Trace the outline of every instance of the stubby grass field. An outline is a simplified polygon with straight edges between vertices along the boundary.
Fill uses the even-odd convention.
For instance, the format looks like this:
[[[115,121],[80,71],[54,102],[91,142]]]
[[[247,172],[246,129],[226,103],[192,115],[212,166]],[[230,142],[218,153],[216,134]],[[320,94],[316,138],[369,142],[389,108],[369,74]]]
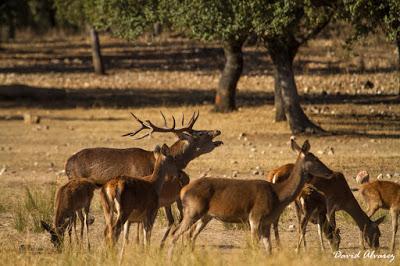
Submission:
[[[59,254],[54,251],[47,234],[41,231],[38,223],[40,219],[51,220],[53,213],[53,198],[57,187],[66,182],[67,178],[61,172],[68,157],[83,148],[100,146],[121,148],[134,147],[153,149],[156,144],[173,144],[174,136],[155,134],[153,138],[136,141],[120,136],[138,127],[128,113],[133,112],[139,117],[161,123],[160,111],[178,117],[183,113],[188,117],[193,111],[200,110],[200,116],[195,129],[219,129],[224,145],[190,163],[186,170],[192,179],[206,175],[233,178],[263,178],[268,171],[283,164],[296,161],[289,147],[290,132],[286,123],[274,123],[272,67],[263,47],[246,47],[245,52],[245,71],[239,83],[238,111],[230,114],[211,113],[214,88],[218,85],[219,70],[223,63],[223,55],[216,45],[205,45],[183,39],[161,38],[150,43],[145,38],[132,45],[109,37],[102,38],[108,74],[100,78],[91,73],[89,47],[83,37],[46,36],[32,41],[28,34],[11,44],[3,44],[0,53],[0,90],[32,93],[30,99],[13,96],[0,99],[0,264],[44,265],[48,264],[71,265],[115,264],[118,260],[112,252],[106,250],[103,241],[104,220],[97,193],[92,204],[92,212],[97,221],[90,227],[91,251],[75,246]],[[339,134],[320,137],[298,136],[299,142],[309,138],[312,151],[333,170],[344,172],[351,187],[356,186],[352,178],[361,170],[368,170],[374,179],[380,173],[390,181],[400,181],[400,132],[399,79],[395,72],[397,55],[393,46],[378,38],[359,44],[351,51],[344,49],[339,39],[316,39],[301,50],[296,61],[296,79],[300,94],[304,96],[303,106],[309,116],[327,130]],[[213,220],[199,237],[195,253],[183,248],[175,254],[172,263],[185,265],[224,264],[278,265],[283,264],[325,265],[390,263],[388,259],[335,260],[325,240],[327,251],[320,253],[315,225],[309,224],[307,236],[308,251],[296,255],[294,249],[297,239],[297,224],[294,211],[290,206],[281,218],[280,227],[283,246],[281,250],[275,249],[275,242],[272,256],[266,256],[262,248],[249,247],[249,231],[240,226],[229,226]],[[150,250],[143,250],[133,244],[128,247],[123,263],[139,265],[168,264],[166,252],[157,249],[166,221],[161,211],[156,222]],[[342,238],[341,251],[345,254],[356,254],[359,250],[359,232],[352,220],[347,214],[339,212],[337,216]],[[381,225],[381,254],[387,253],[391,231],[390,218]],[[25,124],[22,116],[28,113],[42,117],[39,124]],[[399,264],[400,253],[397,253],[393,265]],[[381,210],[374,218],[387,213]],[[53,94],[58,96],[49,100]],[[132,241],[135,233],[131,232]]]

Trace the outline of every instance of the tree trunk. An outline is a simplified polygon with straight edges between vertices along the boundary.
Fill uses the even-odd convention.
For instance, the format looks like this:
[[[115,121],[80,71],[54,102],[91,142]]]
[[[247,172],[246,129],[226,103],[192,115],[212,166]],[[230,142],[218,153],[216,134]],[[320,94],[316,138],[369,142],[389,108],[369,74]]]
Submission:
[[[278,122],[284,121],[288,120],[286,118],[283,100],[282,97],[281,89],[280,85],[278,81],[279,80],[278,75],[278,73],[275,68],[274,78],[275,82],[274,83],[274,95],[275,115],[275,121]]]
[[[400,33],[398,33],[396,37],[396,42],[398,54],[398,60],[397,71],[398,87],[398,95],[400,95]]]
[[[92,54],[92,59],[94,70],[95,73],[101,75],[105,74],[104,66],[102,57],[101,52],[98,34],[96,30],[92,27],[91,27],[89,31],[90,31],[91,42]]]
[[[14,21],[11,21],[11,22],[8,27],[8,35],[7,33],[8,37],[7,35],[9,41],[11,40],[15,40],[16,32],[15,24]]]
[[[231,41],[224,43],[223,47],[226,61],[224,67],[219,83],[216,93],[215,100],[215,111],[220,112],[228,112],[232,111],[236,109],[236,87],[242,73],[243,67],[243,59],[242,46],[244,41]]]
[[[304,133],[320,133],[324,132],[320,127],[311,122],[302,109],[300,105],[300,99],[298,94],[293,71],[293,61],[296,54],[298,46],[290,44],[290,41],[272,40],[267,40],[266,44],[273,62],[275,73],[275,90],[276,92],[278,87],[278,96],[275,96],[275,99],[278,99],[278,105],[283,105],[284,112],[289,124],[291,130],[293,134]],[[280,108],[275,111],[282,111]],[[279,94],[279,89],[281,93]]]

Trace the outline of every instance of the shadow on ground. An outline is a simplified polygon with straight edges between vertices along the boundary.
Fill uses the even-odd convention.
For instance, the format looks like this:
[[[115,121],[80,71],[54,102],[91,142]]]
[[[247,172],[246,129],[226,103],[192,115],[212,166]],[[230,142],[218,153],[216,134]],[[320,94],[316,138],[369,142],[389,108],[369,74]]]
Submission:
[[[151,89],[127,89],[123,90],[113,89],[79,89],[69,90],[54,88],[46,88],[36,87],[19,84],[13,84],[11,85],[0,85],[0,107],[31,107],[55,109],[60,109],[80,107],[96,107],[119,108],[140,107],[163,106],[171,107],[173,106],[192,105],[211,104],[214,100],[215,91],[184,88],[172,90],[167,90],[155,88]],[[400,98],[396,95],[372,95],[366,94],[350,95],[344,94],[336,95],[313,94],[303,97],[303,104],[346,104],[350,103],[357,104],[396,104],[400,103]],[[253,92],[239,92],[237,96],[238,106],[258,106],[268,104],[273,104],[273,92]]]
[[[21,107],[31,107],[51,109],[62,109],[80,107],[87,108],[94,107],[117,108],[164,106],[169,107],[176,106],[209,104],[213,102],[214,98],[214,91],[185,88],[173,90],[153,89],[127,89],[123,90],[113,89],[80,89],[68,90],[53,88],[54,89],[35,87],[17,84],[0,86],[0,108]],[[239,92],[237,101],[239,105],[244,106],[270,104],[274,101],[272,93],[254,92]]]
[[[146,45],[142,44],[136,44],[116,43],[103,45],[103,58],[107,70],[122,69],[156,71],[192,71],[213,72],[223,69],[225,58],[221,47],[200,47],[177,41],[169,41]],[[0,73],[34,74],[53,73],[86,73],[93,72],[89,46],[80,44],[68,44],[62,43],[46,43],[42,46],[26,49],[8,47],[1,52],[4,59],[21,59],[18,55],[23,55],[23,59],[32,64],[26,65],[14,65],[0,68]],[[317,60],[300,59],[295,61],[294,67],[296,74],[311,75],[324,75],[355,74],[391,73],[396,71],[396,66],[380,67],[369,69],[360,69],[356,67],[348,68],[339,68],[340,61],[328,62]],[[265,49],[248,50],[244,51],[244,75],[273,75],[273,70],[271,61]],[[319,67],[308,67],[316,63]],[[115,48],[119,50],[106,50]]]

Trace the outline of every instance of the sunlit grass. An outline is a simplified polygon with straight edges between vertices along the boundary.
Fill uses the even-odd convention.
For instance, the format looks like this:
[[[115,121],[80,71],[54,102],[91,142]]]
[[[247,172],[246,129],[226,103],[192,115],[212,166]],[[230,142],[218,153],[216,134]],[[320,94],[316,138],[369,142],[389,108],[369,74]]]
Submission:
[[[262,247],[248,248],[233,250],[227,253],[217,248],[197,248],[193,251],[185,247],[177,247],[171,258],[168,255],[167,248],[162,250],[156,247],[144,248],[133,245],[128,245],[123,256],[122,265],[208,265],[325,265],[376,265],[380,263],[388,264],[388,260],[356,259],[347,260],[339,259],[335,259],[333,254],[329,252],[302,252],[298,254],[292,250],[284,248],[280,251],[274,250],[272,255],[267,255]],[[119,261],[119,252],[118,247],[114,250],[107,249],[104,245],[94,247],[90,252],[83,249],[67,249],[60,253],[38,250],[28,250],[22,253],[14,251],[0,251],[0,259],[3,264],[29,265],[118,265]]]
[[[16,203],[16,205],[13,209],[13,224],[15,229],[20,232],[28,230],[34,232],[41,232],[42,230],[40,223],[41,219],[47,222],[51,222],[54,211],[54,203],[55,187],[53,186],[45,190],[31,189],[25,186],[25,192],[23,198],[20,202]]]

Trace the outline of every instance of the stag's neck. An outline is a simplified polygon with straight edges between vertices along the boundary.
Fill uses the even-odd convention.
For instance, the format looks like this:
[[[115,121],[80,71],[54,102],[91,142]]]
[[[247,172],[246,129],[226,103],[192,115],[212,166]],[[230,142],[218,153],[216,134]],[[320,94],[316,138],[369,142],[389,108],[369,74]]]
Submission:
[[[303,157],[297,159],[297,161],[290,175],[286,180],[279,183],[273,184],[273,188],[279,200],[283,204],[288,204],[294,200],[299,194],[302,190],[304,186],[307,175],[303,170],[303,167],[302,167],[304,159]]]
[[[179,140],[173,144],[170,148],[171,153],[174,158],[175,162],[176,165],[178,169],[182,169],[186,168],[190,161],[194,159],[196,157],[195,152],[191,146],[187,143]]]
[[[164,167],[156,166],[156,167],[153,172],[149,181],[154,187],[157,194],[158,195],[160,195],[161,190],[164,184],[165,180],[166,171],[165,171]]]

